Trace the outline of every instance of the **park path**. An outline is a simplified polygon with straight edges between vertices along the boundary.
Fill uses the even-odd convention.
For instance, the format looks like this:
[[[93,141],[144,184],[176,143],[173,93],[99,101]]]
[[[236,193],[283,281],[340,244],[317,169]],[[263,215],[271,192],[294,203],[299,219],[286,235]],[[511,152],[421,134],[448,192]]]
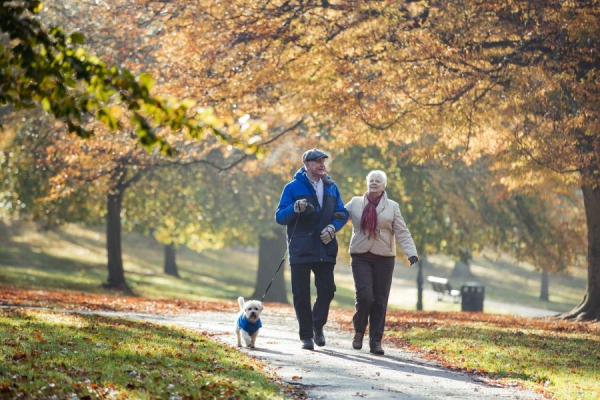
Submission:
[[[297,333],[298,327],[292,307],[269,310],[268,304],[262,316],[263,326],[259,334],[256,349],[241,348],[243,352],[264,361],[269,369],[274,372],[287,384],[302,388],[310,399],[348,399],[355,398],[378,399],[493,399],[501,398],[522,399],[538,399],[541,395],[514,387],[504,387],[496,383],[464,373],[445,369],[433,361],[419,357],[418,354],[387,346],[385,357],[369,354],[367,341],[361,351],[351,349],[351,336],[332,323],[324,327],[328,345],[313,351],[301,350]],[[235,347],[236,341],[233,331],[235,314],[228,312],[207,312],[188,314],[171,315],[113,312],[92,312],[100,315],[128,317],[132,319],[183,327],[212,333],[215,339]]]

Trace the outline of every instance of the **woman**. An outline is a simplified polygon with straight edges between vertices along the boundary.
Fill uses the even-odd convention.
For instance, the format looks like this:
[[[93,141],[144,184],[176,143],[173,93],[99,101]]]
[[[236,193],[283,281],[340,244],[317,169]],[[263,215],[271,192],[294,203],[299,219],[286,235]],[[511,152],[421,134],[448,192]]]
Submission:
[[[350,246],[352,272],[355,283],[355,313],[353,319],[355,334],[352,344],[354,349],[361,349],[366,328],[369,323],[369,338],[370,352],[382,356],[384,352],[381,346],[381,342],[385,326],[385,319],[396,254],[395,238],[408,257],[411,265],[418,261],[417,251],[411,235],[401,214],[398,203],[388,199],[385,190],[387,179],[385,172],[378,170],[373,170],[366,176],[367,188],[365,195],[353,198],[346,206],[352,220],[353,230]]]

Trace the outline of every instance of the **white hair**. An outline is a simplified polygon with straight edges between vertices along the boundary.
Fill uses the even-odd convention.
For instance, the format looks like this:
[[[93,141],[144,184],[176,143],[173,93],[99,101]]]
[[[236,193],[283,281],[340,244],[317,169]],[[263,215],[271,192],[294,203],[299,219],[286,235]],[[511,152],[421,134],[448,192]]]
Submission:
[[[366,177],[367,183],[371,177],[376,176],[380,176],[382,180],[384,186],[387,186],[387,176],[385,172],[381,170],[371,170]]]

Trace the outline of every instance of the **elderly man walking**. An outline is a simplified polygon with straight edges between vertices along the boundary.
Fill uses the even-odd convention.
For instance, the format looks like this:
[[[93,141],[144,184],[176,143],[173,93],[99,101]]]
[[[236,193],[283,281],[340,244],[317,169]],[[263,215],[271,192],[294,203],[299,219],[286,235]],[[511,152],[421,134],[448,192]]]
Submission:
[[[286,225],[289,248],[289,261],[291,269],[291,280],[294,306],[299,326],[299,334],[303,349],[314,350],[313,339],[315,344],[322,346],[326,344],[323,328],[327,321],[330,305],[336,289],[334,281],[334,270],[338,248],[336,234],[346,223],[349,215],[345,208],[337,186],[326,172],[325,160],[329,156],[316,148],[304,152],[302,159],[304,166],[297,171],[293,180],[284,187],[276,213],[277,224]],[[315,277],[316,299],[311,310],[310,276],[312,271]]]

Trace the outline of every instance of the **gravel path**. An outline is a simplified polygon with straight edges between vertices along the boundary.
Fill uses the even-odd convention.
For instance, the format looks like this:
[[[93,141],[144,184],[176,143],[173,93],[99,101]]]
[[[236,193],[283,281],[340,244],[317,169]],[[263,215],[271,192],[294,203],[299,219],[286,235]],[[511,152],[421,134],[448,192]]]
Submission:
[[[310,399],[342,399],[357,398],[380,399],[467,399],[496,398],[531,399],[541,398],[538,394],[513,387],[506,387],[459,372],[448,370],[429,360],[420,358],[417,354],[384,346],[386,356],[375,356],[369,353],[367,340],[361,351],[351,349],[351,335],[338,329],[333,325],[324,327],[327,340],[326,347],[315,347],[314,351],[301,350],[297,332],[297,323],[292,309],[270,311],[267,306],[262,316],[263,326],[258,337],[256,349],[240,349],[250,355],[262,360],[288,384],[303,388]],[[120,316],[141,320],[179,326],[214,333],[217,340],[232,346],[237,345],[233,329],[235,315],[230,312],[209,312],[171,316],[133,313],[104,313],[94,312],[94,314]]]

